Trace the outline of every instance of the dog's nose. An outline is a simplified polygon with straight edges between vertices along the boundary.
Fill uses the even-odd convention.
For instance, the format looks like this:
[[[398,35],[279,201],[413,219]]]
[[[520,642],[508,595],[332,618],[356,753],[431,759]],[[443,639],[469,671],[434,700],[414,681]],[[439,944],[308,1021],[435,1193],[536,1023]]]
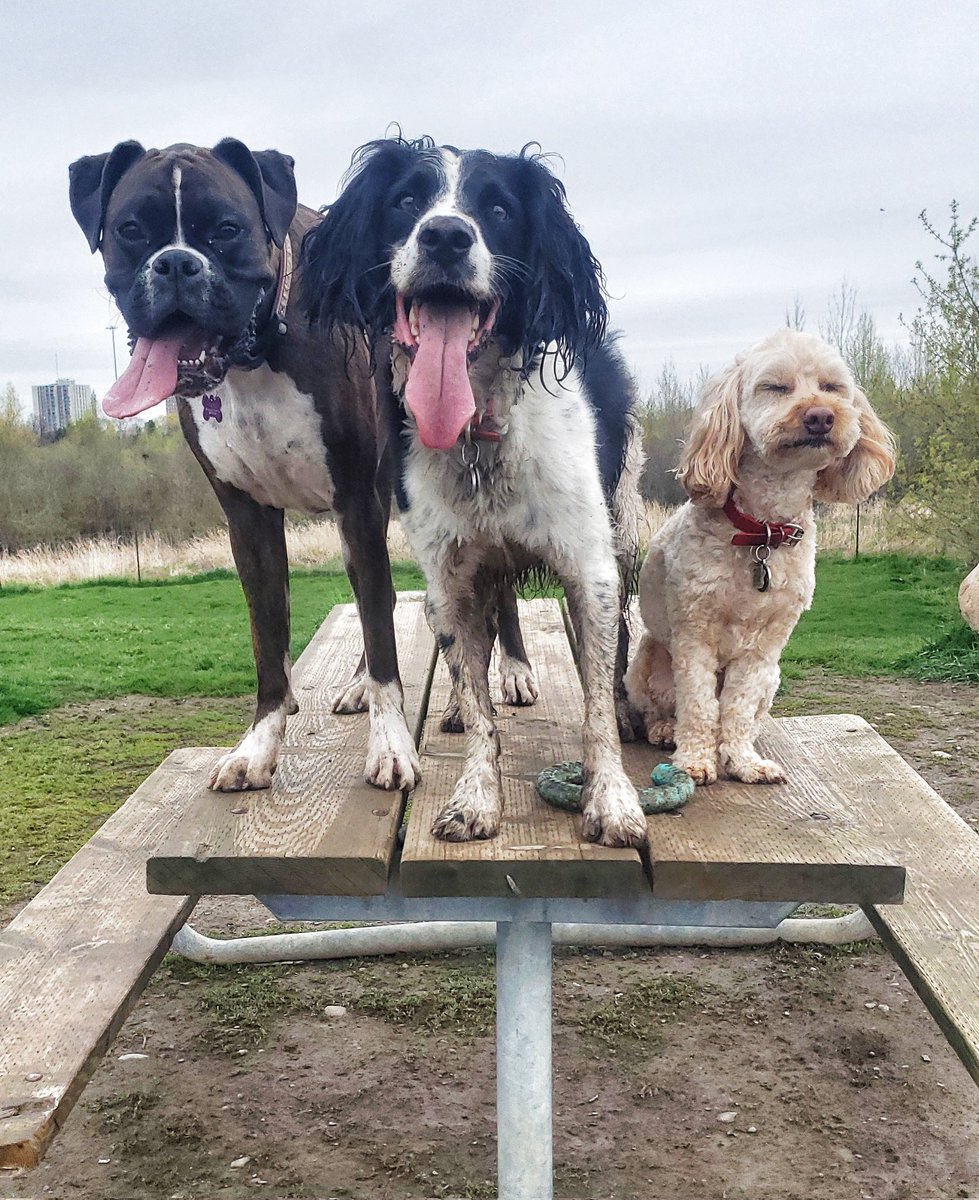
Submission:
[[[202,265],[200,258],[183,249],[173,248],[159,254],[153,264],[153,271],[161,276],[190,277],[200,273]]]
[[[421,228],[418,235],[419,244],[428,255],[442,266],[450,266],[456,264],[468,253],[475,241],[475,236],[469,224],[460,218],[448,216],[431,217]]]
[[[803,423],[807,433],[816,436],[824,436],[829,433],[833,426],[835,419],[833,412],[827,407],[812,407],[803,414]]]

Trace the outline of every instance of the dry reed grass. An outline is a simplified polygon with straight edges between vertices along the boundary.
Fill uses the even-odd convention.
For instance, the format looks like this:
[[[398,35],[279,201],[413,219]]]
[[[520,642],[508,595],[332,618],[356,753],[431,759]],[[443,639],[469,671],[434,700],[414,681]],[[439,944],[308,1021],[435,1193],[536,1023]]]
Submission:
[[[134,540],[108,537],[32,548],[13,555],[0,555],[0,585],[48,585],[104,578],[137,578]],[[156,579],[233,567],[226,529],[220,528],[208,535],[174,545],[154,534],[139,538],[140,573],[143,579]],[[927,514],[882,501],[873,501],[860,507],[860,549],[862,553],[894,552],[932,554],[940,549],[927,528]],[[305,565],[339,564],[342,560],[339,535],[331,519],[286,525],[290,562]],[[856,521],[855,511],[846,505],[823,506],[818,515],[820,548],[850,553],[855,549]],[[389,532],[389,549],[393,560],[412,561],[410,548],[398,522],[394,521]],[[662,525],[672,510],[657,504],[646,505],[645,540]]]

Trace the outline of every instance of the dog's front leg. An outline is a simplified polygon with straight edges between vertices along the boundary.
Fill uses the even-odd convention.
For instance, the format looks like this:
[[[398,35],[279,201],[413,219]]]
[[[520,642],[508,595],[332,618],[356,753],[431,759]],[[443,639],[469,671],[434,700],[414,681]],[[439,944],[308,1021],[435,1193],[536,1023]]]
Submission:
[[[464,725],[467,741],[466,764],[451,799],[432,824],[433,835],[443,840],[464,841],[492,837],[498,832],[502,808],[502,784],[500,772],[500,742],[493,715],[488,683],[488,672],[494,633],[493,615],[482,611],[477,597],[481,589],[473,587],[471,577],[448,580],[438,577],[438,570],[427,569],[428,586],[427,605],[428,619],[449,670]]]
[[[674,765],[690,774],[696,784],[707,785],[716,781],[718,769],[718,741],[719,707],[717,696],[718,663],[714,651],[703,643],[703,630],[696,629],[690,632],[674,635],[670,649],[676,700],[676,719],[674,737],[676,748],[673,758]]]
[[[581,564],[584,568],[573,578],[563,571],[566,593],[576,636],[584,691],[583,758],[583,835],[588,840],[611,846],[645,846],[648,837],[646,819],[639,804],[637,792],[623,771],[614,699],[614,676],[619,633],[619,583],[613,562],[606,573],[596,572],[593,565]]]
[[[406,724],[393,621],[394,596],[386,540],[386,520],[381,504],[376,498],[361,495],[339,514],[346,569],[356,598],[364,639],[366,667],[364,688],[370,715],[370,731],[364,775],[369,783],[388,790],[413,789],[421,778],[420,765],[415,744]]]
[[[257,704],[253,725],[233,750],[223,756],[213,768],[209,781],[210,787],[221,792],[270,787],[288,717],[299,710],[291,689],[289,647],[290,625],[288,567],[283,511],[259,504],[245,493],[216,479],[211,482],[228,519],[231,547],[248,606],[258,682]]]
[[[777,783],[786,781],[785,772],[781,765],[758,754],[754,746],[754,737],[759,720],[767,714],[777,689],[780,676],[778,662],[757,654],[746,654],[732,661],[727,667],[719,701],[720,715],[720,741],[719,752],[721,766],[730,777],[748,783]]]

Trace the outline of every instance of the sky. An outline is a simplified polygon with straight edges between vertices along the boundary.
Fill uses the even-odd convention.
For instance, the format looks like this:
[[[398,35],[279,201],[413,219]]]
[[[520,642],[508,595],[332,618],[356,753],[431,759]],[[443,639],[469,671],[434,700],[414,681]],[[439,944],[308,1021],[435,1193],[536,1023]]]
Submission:
[[[814,332],[845,281],[889,345],[904,341],[902,321],[916,310],[915,263],[933,266],[934,245],[918,220],[923,209],[942,228],[954,198],[967,218],[979,213],[979,4],[907,0],[691,0],[527,0],[474,4],[436,0],[427,3],[221,0],[110,3],[91,0],[0,0],[0,387],[12,380],[27,408],[32,384],[70,376],[104,394],[113,381],[112,324],[120,321],[66,200],[68,162],[133,137],[148,147],[238,137],[253,149],[276,148],[295,156],[300,199],[315,208],[334,199],[354,148],[399,124],[407,136],[426,134],[456,146],[512,153],[531,140],[553,154],[573,212],[607,273],[613,327],[622,329],[624,350],[646,391],[670,361],[683,379],[720,366],[780,325],[798,300]],[[128,352],[123,328],[114,336],[121,370]]]

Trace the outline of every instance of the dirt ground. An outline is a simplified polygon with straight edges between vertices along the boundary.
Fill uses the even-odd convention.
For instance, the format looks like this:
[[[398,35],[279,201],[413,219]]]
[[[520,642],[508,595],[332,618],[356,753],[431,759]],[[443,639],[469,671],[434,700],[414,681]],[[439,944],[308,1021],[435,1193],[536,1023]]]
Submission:
[[[979,1098],[975,1086],[893,961],[873,942],[849,950],[781,947],[748,951],[560,951],[555,959],[555,1163],[558,1200],[978,1200],[979,1192]],[[294,967],[204,969],[173,959],[157,974],[39,1170],[0,1173],[0,1199],[54,1197],[77,1200],[203,1200],[248,1197],[378,1200],[487,1200],[495,1196],[493,970],[490,954],[475,951],[436,959],[355,960]],[[867,717],[972,825],[979,823],[979,689],[896,680],[853,680],[813,674],[787,686],[780,712],[856,711]],[[269,919],[253,901],[210,901],[199,906],[193,924],[205,932],[256,931]]]

